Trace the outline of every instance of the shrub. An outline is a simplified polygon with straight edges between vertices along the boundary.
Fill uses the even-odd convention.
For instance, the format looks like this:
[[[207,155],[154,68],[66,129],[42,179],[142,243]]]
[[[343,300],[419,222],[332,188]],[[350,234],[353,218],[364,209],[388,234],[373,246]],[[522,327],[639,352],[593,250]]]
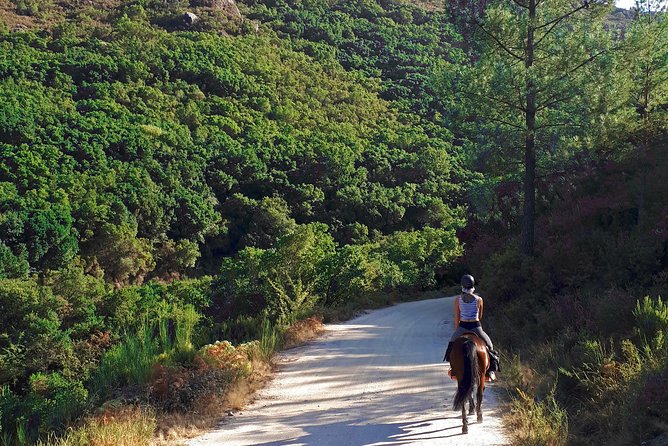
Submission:
[[[270,251],[265,267],[269,270],[266,279],[268,294],[267,314],[271,319],[279,321],[287,321],[297,313],[311,309],[322,295],[327,281],[327,277],[325,265],[328,258],[334,254],[335,250],[334,240],[327,232],[327,226],[322,224],[312,224],[299,227],[292,233],[279,239],[275,249]]]
[[[514,444],[521,446],[565,446],[568,442],[568,419],[566,411],[560,407],[552,392],[543,401],[537,401],[519,389],[517,396],[512,402],[512,415],[510,420],[512,427],[512,434],[514,438]]]
[[[67,379],[58,373],[35,373],[30,378],[30,391],[24,396],[16,395],[5,386],[0,393],[0,419],[3,427],[4,435],[12,436],[20,442],[20,438],[25,435],[32,441],[51,433],[61,431],[71,422],[81,416],[88,405],[88,392],[80,381]]]
[[[145,383],[149,378],[151,368],[161,350],[158,340],[153,338],[153,328],[146,320],[142,329],[136,335],[126,335],[122,342],[110,348],[103,357],[98,368],[93,376],[93,387],[96,393],[102,397],[109,396],[112,390],[119,387]]]
[[[328,307],[344,305],[352,299],[366,293],[377,291],[382,287],[382,266],[377,256],[373,256],[373,250],[378,248],[376,244],[367,244],[363,245],[347,245],[338,250],[335,254],[328,258],[327,263],[328,276],[323,304]]]
[[[151,411],[141,408],[126,408],[116,411],[112,414],[106,414],[89,420],[80,427],[71,430],[62,438],[52,438],[47,441],[40,441],[37,446],[88,446],[92,445],[99,446],[148,446],[153,444],[153,435],[156,428],[156,421],[155,416]]]
[[[316,316],[311,316],[309,318],[295,322],[288,327],[284,334],[285,343],[285,347],[288,348],[300,345],[314,338],[324,331],[323,318]]]
[[[259,341],[242,344],[235,348],[229,341],[217,341],[216,343],[203,346],[199,351],[200,354],[205,363],[211,367],[229,372],[235,379],[239,377],[249,375],[252,371],[252,365],[251,360],[253,353],[259,346]]]
[[[436,271],[446,266],[463,253],[463,249],[458,240],[454,230],[450,229],[425,227],[425,229],[408,232],[397,231],[381,240],[378,252],[380,257],[396,266],[395,272],[385,275],[383,284],[387,287],[404,286],[419,286],[423,288],[433,287],[436,283],[435,276]],[[396,271],[400,272],[398,277]]]
[[[29,264],[27,259],[27,255],[24,251],[19,255],[15,255],[9,247],[4,242],[0,241],[0,279],[5,278],[18,278],[25,279],[28,277],[29,269]]]
[[[668,304],[663,302],[660,296],[655,300],[651,299],[648,295],[637,302],[635,310],[633,311],[636,321],[638,334],[645,340],[653,339],[659,336],[663,337],[668,336]]]
[[[199,368],[189,368],[179,365],[171,365],[155,364],[152,368],[147,388],[148,400],[156,407],[171,412],[175,411],[188,412],[200,401],[212,396],[218,396],[225,393],[233,381],[233,376],[227,371],[209,367],[201,361]]]

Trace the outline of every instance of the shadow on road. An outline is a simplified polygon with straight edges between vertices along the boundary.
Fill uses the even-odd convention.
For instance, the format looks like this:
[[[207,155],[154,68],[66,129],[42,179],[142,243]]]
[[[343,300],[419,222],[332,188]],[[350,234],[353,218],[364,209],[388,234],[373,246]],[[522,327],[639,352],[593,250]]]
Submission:
[[[419,430],[412,433],[414,429],[434,426],[431,422],[436,420],[429,420],[413,425],[409,423],[373,424],[356,425],[349,422],[341,422],[321,425],[303,426],[305,434],[295,438],[258,444],[255,446],[278,446],[331,444],[335,441],[335,437],[339,437],[340,443],[349,446],[376,446],[401,445],[413,443],[417,441],[438,440],[461,435],[461,425],[440,429],[436,429],[425,431]],[[345,437],[341,437],[340,432],[346,432]],[[450,432],[457,430],[454,434]]]

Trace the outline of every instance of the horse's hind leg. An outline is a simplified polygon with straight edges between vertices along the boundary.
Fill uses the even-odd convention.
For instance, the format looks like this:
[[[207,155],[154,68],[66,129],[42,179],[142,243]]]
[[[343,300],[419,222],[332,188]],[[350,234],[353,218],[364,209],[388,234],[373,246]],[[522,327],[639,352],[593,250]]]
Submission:
[[[476,407],[472,394],[471,397],[469,399],[469,410],[468,415],[473,415],[475,411]]]
[[[463,405],[462,406],[462,420],[463,424],[462,431],[463,434],[468,434],[468,422],[467,417],[465,404]]]
[[[483,420],[482,407],[482,402],[484,390],[484,385],[483,387],[482,385],[478,387],[477,396],[477,421],[482,424]]]

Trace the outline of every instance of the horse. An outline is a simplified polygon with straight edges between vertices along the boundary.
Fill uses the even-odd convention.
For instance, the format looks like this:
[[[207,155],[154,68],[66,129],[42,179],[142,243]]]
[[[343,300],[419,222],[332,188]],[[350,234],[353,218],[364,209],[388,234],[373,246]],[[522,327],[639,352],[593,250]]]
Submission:
[[[490,360],[485,342],[473,333],[465,333],[454,341],[450,355],[451,377],[457,380],[457,391],[454,399],[453,410],[461,409],[463,426],[462,433],[468,434],[468,422],[465,407],[466,401],[469,400],[469,415],[473,415],[475,409],[477,413],[477,421],[481,424],[483,420],[482,409],[482,402],[485,385],[485,373],[489,365]],[[477,388],[477,405],[473,399],[473,392]]]

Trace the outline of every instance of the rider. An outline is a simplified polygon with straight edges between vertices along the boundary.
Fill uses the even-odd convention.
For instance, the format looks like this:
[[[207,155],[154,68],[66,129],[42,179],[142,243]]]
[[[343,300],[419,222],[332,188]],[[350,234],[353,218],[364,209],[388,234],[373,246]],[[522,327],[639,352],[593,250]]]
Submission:
[[[457,297],[454,308],[454,320],[455,330],[448,344],[444,360],[449,361],[449,357],[453,341],[458,337],[467,332],[475,333],[479,337],[484,340],[488,348],[490,360],[490,366],[487,372],[487,376],[492,380],[496,379],[494,371],[499,370],[497,353],[493,351],[493,345],[491,340],[487,334],[483,331],[480,321],[483,315],[483,298],[474,294],[475,288],[475,279],[470,275],[464,275],[461,280],[462,291],[462,295]]]

